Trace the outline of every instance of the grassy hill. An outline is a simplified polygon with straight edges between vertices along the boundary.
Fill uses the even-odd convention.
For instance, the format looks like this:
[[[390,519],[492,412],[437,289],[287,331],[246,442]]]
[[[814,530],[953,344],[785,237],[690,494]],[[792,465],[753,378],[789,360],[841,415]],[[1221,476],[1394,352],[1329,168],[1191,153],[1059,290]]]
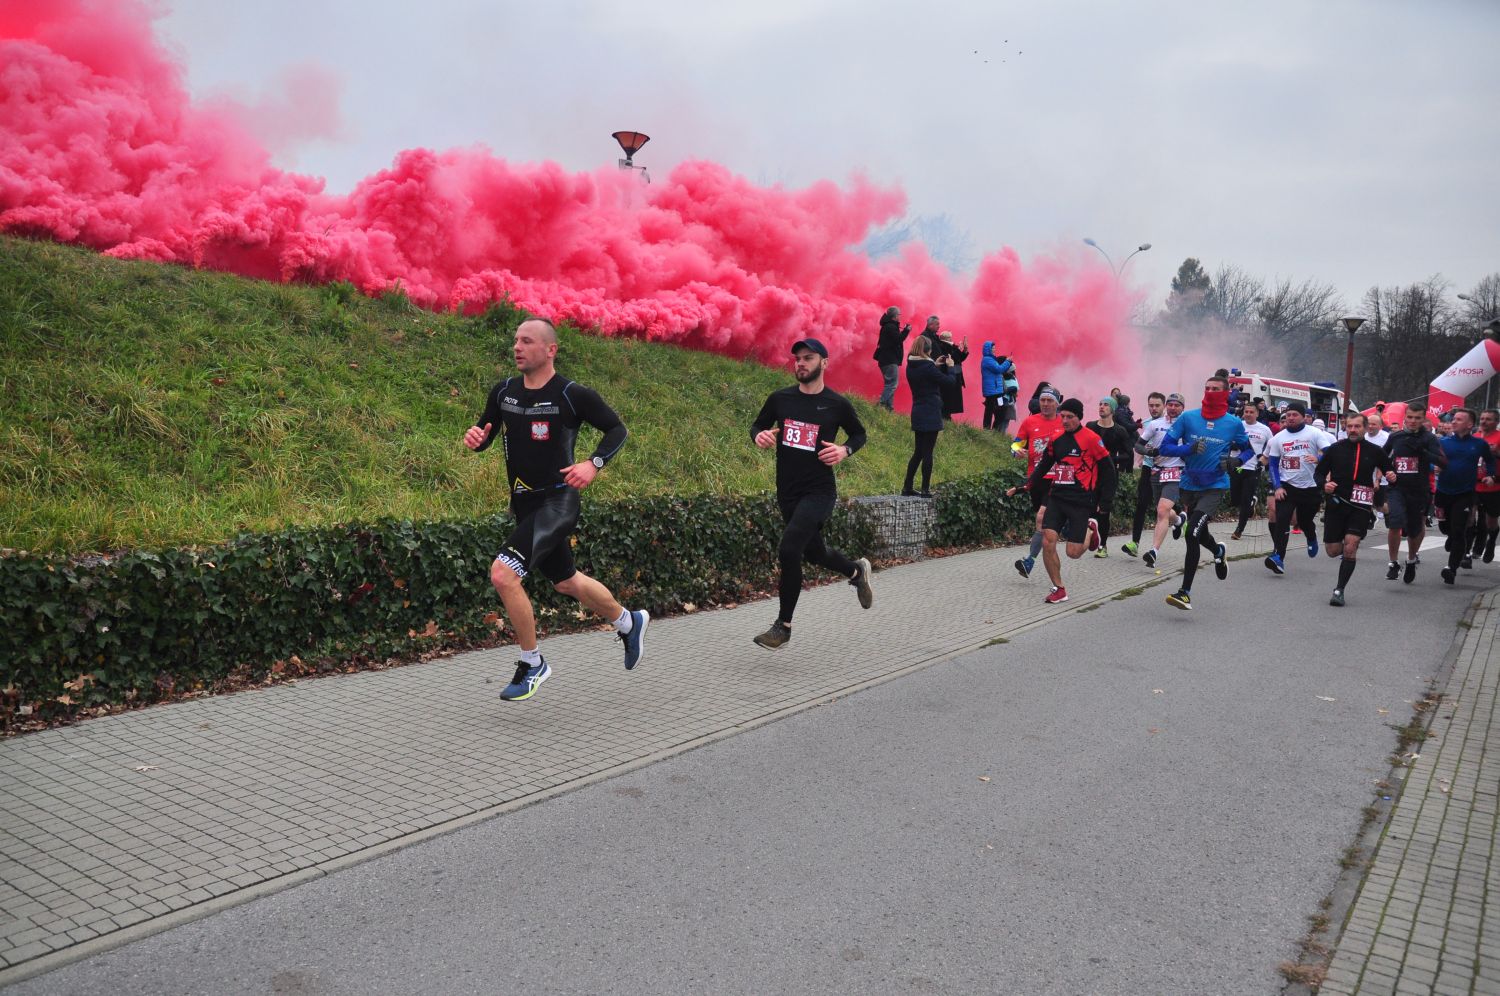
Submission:
[[[517,315],[502,307],[475,318],[415,310],[401,294],[368,300],[346,285],[314,287],[275,284],[160,264],[115,261],[89,251],[0,236],[0,390],[5,416],[0,422],[0,547],[73,551],[212,542],[246,531],[384,517],[430,520],[485,516],[503,507],[506,491],[499,449],[476,457],[460,443],[494,382],[511,373],[508,348]],[[791,382],[789,372],[642,341],[598,337],[564,327],[558,365],[560,372],[600,390],[632,430],[627,448],[587,492],[596,497],[646,493],[749,493],[773,487],[772,459],[748,444],[747,426],[769,392]],[[855,399],[870,434],[869,447],[839,470],[844,494],[878,494],[899,490],[911,443],[908,420]],[[982,472],[1010,460],[998,436],[958,425],[939,442],[935,477],[941,480]],[[580,454],[595,440],[585,429]]]

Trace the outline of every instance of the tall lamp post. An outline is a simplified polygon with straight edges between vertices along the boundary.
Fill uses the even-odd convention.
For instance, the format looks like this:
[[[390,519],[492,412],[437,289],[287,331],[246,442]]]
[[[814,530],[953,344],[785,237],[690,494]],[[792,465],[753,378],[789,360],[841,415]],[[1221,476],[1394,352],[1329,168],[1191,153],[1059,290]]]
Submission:
[[[1130,260],[1137,254],[1152,249],[1151,243],[1142,243],[1124,259],[1117,268],[1112,259],[1106,251],[1093,238],[1083,238],[1084,244],[1096,249],[1104,256],[1117,280],[1121,277]]]
[[[1339,420],[1342,421],[1352,402],[1352,375],[1354,355],[1354,334],[1367,320],[1361,317],[1344,317],[1341,322],[1348,334],[1348,341],[1344,387],[1344,401],[1343,410],[1338,413]]]
[[[632,131],[617,131],[612,134],[625,154],[625,158],[618,161],[618,165],[621,170],[638,171],[643,181],[649,184],[650,178],[645,166],[636,167],[633,163],[633,155],[643,147],[650,140],[649,136],[643,133]]]

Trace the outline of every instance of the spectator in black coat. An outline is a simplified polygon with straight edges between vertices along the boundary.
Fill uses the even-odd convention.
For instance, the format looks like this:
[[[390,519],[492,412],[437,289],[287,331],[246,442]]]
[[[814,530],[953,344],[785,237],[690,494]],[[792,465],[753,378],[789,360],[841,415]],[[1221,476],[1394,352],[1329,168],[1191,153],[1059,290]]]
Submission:
[[[967,335],[963,337],[961,344],[954,344],[952,331],[943,330],[939,334],[939,342],[943,352],[934,354],[935,359],[940,356],[947,356],[951,361],[954,378],[952,383],[944,386],[942,394],[943,405],[942,418],[950,421],[952,416],[963,412],[963,392],[965,381],[961,364],[968,358]]]
[[[893,306],[887,309],[881,319],[878,341],[873,356],[882,373],[884,384],[878,404],[889,411],[893,411],[893,399],[897,387],[904,342],[910,332],[911,325],[900,326],[900,309]]]
[[[943,393],[954,377],[951,358],[944,356],[935,361],[931,358],[929,339],[924,335],[914,339],[906,368],[907,383],[912,393],[911,423],[914,436],[914,452],[909,461],[902,496],[916,496],[913,486],[916,472],[920,465],[922,473],[921,497],[931,497],[930,486],[936,441],[943,426]]]
[[[1116,387],[1111,389],[1110,395],[1116,402],[1115,420],[1134,432],[1138,432],[1141,427],[1130,406],[1130,397],[1122,393],[1120,389]]]

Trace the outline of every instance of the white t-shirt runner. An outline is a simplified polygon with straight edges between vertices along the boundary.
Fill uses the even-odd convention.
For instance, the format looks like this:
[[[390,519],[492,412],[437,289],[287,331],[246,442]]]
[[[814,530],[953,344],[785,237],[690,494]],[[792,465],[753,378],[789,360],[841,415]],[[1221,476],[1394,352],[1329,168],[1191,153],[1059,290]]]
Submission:
[[[1384,447],[1384,446],[1390,435],[1389,431],[1383,429],[1377,433],[1371,434],[1366,434],[1365,439],[1378,446]]]
[[[1333,442],[1323,431],[1305,425],[1299,432],[1294,433],[1284,428],[1273,436],[1267,450],[1267,457],[1279,458],[1279,477],[1283,485],[1301,488],[1316,488],[1314,470],[1324,448]]]
[[[1253,424],[1245,423],[1245,430],[1250,442],[1252,451],[1257,459],[1245,464],[1246,471],[1254,470],[1259,468],[1259,457],[1266,455],[1272,440],[1273,435],[1269,427],[1263,423],[1259,422]]]
[[[1159,448],[1167,432],[1171,427],[1173,420],[1164,415],[1144,422],[1139,436],[1148,448]],[[1162,469],[1181,468],[1185,465],[1182,457],[1168,456],[1158,453],[1148,458],[1150,467],[1156,472]],[[1173,476],[1169,475],[1171,480],[1180,480],[1180,472]]]

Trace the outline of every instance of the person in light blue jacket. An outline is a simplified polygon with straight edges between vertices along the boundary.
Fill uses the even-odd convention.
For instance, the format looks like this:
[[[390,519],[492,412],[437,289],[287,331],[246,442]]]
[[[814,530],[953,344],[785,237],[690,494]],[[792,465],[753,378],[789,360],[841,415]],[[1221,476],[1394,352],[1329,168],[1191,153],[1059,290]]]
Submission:
[[[1010,415],[1006,416],[1007,404],[1013,405],[1015,392],[1019,386],[1015,383],[1015,365],[1006,355],[996,355],[994,341],[985,341],[982,347],[981,373],[984,408],[982,427],[986,429],[993,428],[1003,433],[1014,416],[1014,408],[1010,407]]]

